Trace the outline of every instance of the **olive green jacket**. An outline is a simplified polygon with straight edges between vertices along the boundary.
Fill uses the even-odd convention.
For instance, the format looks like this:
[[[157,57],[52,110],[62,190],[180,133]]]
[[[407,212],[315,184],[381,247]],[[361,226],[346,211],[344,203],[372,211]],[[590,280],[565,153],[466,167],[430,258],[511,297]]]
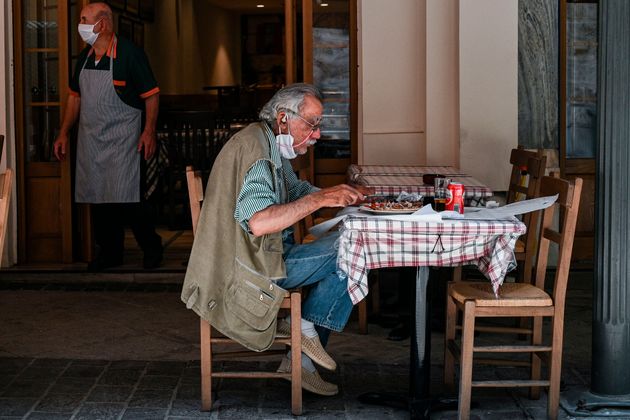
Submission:
[[[267,159],[272,166],[268,142],[260,123],[254,123],[242,130],[227,142],[215,161],[207,187],[181,295],[182,301],[219,331],[253,351],[263,351],[271,346],[275,334],[278,310],[285,292],[273,282],[287,276],[283,258],[283,245],[281,232],[257,237],[245,231],[234,217],[236,201],[247,172],[257,160]],[[277,171],[271,170],[275,177]]]

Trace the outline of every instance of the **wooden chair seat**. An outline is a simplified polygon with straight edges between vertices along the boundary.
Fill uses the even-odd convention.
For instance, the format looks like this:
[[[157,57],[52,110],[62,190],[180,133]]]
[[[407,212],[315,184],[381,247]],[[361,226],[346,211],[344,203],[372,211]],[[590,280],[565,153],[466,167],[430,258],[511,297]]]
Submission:
[[[528,237],[535,237],[538,243],[536,258],[536,272],[520,283],[505,283],[501,286],[498,299],[494,294],[490,283],[450,282],[447,295],[444,372],[444,380],[447,388],[454,388],[455,363],[460,362],[459,405],[459,419],[467,420],[470,415],[471,392],[473,387],[530,387],[530,398],[539,398],[541,387],[548,387],[547,417],[553,419],[557,418],[561,375],[565,298],[582,186],[582,179],[576,178],[574,183],[551,177],[542,177],[539,196],[559,195],[555,204],[542,211],[542,223],[533,225]],[[527,328],[530,342],[507,345],[503,340],[499,345],[486,345],[480,346],[475,344],[475,331],[482,329],[477,327],[477,319],[485,317],[517,317],[531,320],[531,327]],[[523,360],[510,360],[504,356],[523,352],[529,355],[529,361],[524,364],[529,367],[530,375],[529,379],[487,380],[473,380],[473,364],[478,363],[523,366]],[[558,245],[558,257],[551,296],[544,291],[551,242]],[[502,353],[502,358],[480,359],[473,356],[479,353]],[[522,328],[495,327],[492,332],[514,332],[523,333]],[[551,331],[545,338],[543,328],[543,317],[551,319]],[[560,211],[560,229],[554,229],[556,208]],[[548,379],[542,379],[542,361],[548,364]],[[457,341],[458,319],[461,313],[461,340]]]
[[[212,406],[212,378],[239,378],[250,379],[273,378],[283,378],[291,381],[291,414],[298,416],[302,414],[302,390],[301,327],[299,322],[291,323],[291,337],[276,337],[273,344],[283,344],[292,348],[291,357],[291,372],[285,373],[266,371],[216,371],[212,369],[212,360],[228,360],[236,357],[255,356],[268,356],[272,354],[286,354],[286,350],[282,351],[270,350],[258,353],[241,348],[237,351],[227,351],[220,353],[213,353],[213,344],[241,345],[237,342],[214,332],[210,324],[204,319],[200,318],[201,386],[202,411],[209,411]],[[186,170],[186,177],[189,194],[193,233],[195,235],[204,196],[201,173],[188,166]],[[285,292],[280,308],[290,313],[291,319],[301,319],[301,290],[293,290]]]
[[[525,252],[525,244],[521,239],[517,240],[514,249],[514,253],[517,254],[524,254]]]
[[[498,299],[495,295],[491,284],[487,282],[460,282],[458,283],[453,283],[450,289],[449,294],[454,300],[462,304],[469,300],[474,300],[477,307],[530,306],[549,306],[553,305],[553,300],[546,292],[528,283],[504,283],[500,289]]]

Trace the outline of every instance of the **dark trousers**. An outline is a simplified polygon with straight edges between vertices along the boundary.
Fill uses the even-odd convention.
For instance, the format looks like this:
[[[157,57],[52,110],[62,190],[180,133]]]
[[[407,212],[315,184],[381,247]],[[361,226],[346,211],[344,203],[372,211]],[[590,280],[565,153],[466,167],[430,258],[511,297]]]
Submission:
[[[162,253],[161,237],[155,231],[155,216],[150,205],[146,202],[138,203],[118,203],[92,204],[91,209],[95,240],[97,246],[96,258],[111,261],[122,261],[124,253],[124,226],[130,226],[137,242],[145,255],[153,255]]]

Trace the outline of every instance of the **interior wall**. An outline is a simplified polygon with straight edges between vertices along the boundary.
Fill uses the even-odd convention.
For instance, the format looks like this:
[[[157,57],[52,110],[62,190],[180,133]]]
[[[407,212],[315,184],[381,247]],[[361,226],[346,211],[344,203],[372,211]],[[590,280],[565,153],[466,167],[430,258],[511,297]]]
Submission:
[[[239,20],[237,15],[212,5],[204,0],[156,0],[155,22],[145,25],[145,49],[163,94],[197,94],[204,93],[203,86],[216,85],[231,85],[240,83],[240,53]]]
[[[459,6],[460,0],[429,0],[426,7],[426,108],[426,163],[430,165],[446,165],[459,167]]]
[[[459,48],[460,124],[460,169],[482,181],[494,190],[505,191],[508,185],[510,172],[509,160],[510,150],[518,145],[518,0],[461,0],[459,11]],[[506,162],[498,166],[496,162]]]
[[[362,0],[360,6],[361,50],[361,113],[362,129],[360,135],[360,150],[358,162],[362,164],[422,164],[426,162],[425,130],[426,117],[425,106],[426,102],[425,85],[425,26],[426,0],[398,0],[394,2],[387,2],[379,0]]]

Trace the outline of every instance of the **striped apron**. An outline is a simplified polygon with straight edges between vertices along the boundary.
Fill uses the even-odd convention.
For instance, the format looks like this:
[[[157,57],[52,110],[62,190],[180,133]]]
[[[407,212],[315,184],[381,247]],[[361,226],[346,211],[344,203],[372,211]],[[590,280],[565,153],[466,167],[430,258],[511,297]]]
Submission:
[[[109,71],[85,69],[85,62],[81,70],[79,79],[81,95],[77,153],[75,197],[77,203],[124,203],[140,201],[140,153],[136,152],[141,130],[141,111],[123,102],[115,91],[113,83],[113,58],[111,52]],[[115,47],[115,39],[112,51]]]

